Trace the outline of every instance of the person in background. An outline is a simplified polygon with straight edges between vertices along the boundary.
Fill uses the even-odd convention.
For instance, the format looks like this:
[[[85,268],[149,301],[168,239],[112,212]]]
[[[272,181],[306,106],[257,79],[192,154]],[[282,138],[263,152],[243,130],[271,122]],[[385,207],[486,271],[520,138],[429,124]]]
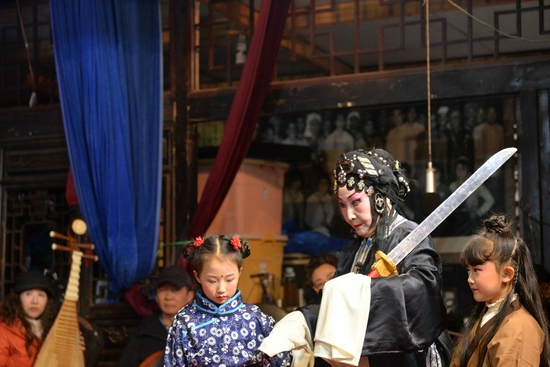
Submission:
[[[338,258],[333,253],[325,252],[312,257],[305,267],[305,274],[306,276],[304,284],[304,296],[306,303],[310,303],[314,298],[323,288],[326,282],[332,279],[336,273]],[[330,364],[321,358],[316,357],[314,367],[330,367]]]
[[[445,134],[446,135],[447,155],[446,161],[449,166],[449,173],[453,172],[453,165],[459,157],[465,157],[469,162],[473,162],[474,156],[474,149],[473,144],[472,131],[466,128],[463,122],[461,113],[458,107],[450,110],[448,119],[444,128]]]
[[[320,177],[316,184],[316,189],[312,194],[307,197],[305,206],[304,221],[305,224],[310,230],[318,232],[330,237],[330,230],[335,211],[333,198],[330,194],[330,183],[327,177]]]
[[[41,272],[37,271],[30,271],[19,275],[16,279],[14,289],[3,301],[0,306],[0,367],[32,367],[41,346],[54,321],[57,314],[57,306],[53,296],[53,289],[50,279]]]
[[[355,140],[352,134],[351,134],[345,129],[346,123],[346,119],[342,113],[338,113],[333,124],[333,130],[327,135],[323,144],[320,148],[325,154],[326,171],[329,172],[332,167],[332,163],[342,151],[343,151],[355,148]]]
[[[291,145],[301,145],[299,146],[307,145],[307,142],[301,137],[298,134],[297,124],[295,122],[291,121],[287,123],[286,130],[286,138],[280,142],[282,143],[280,144]]]
[[[486,215],[492,209],[495,200],[492,194],[485,185],[480,185],[448,218],[453,224],[449,234],[453,236],[472,235],[479,223],[479,219]],[[460,157],[456,162],[455,168],[456,180],[450,183],[449,188],[451,193],[457,190],[472,174],[472,168],[469,160],[464,157]]]
[[[232,238],[222,235],[212,235],[206,238],[198,237],[192,243],[185,246],[183,254],[192,263],[193,273],[199,285],[193,302],[181,309],[175,316],[167,338],[164,359],[165,367],[199,366],[206,365],[231,367],[260,365],[261,366],[284,366],[290,364],[290,357],[287,353],[270,358],[262,353],[258,348],[263,339],[270,333],[275,323],[272,317],[262,313],[258,306],[244,303],[238,285],[242,269],[242,260],[250,255],[250,245],[237,237]]]
[[[539,291],[537,276],[531,258],[530,252],[525,242],[514,234],[510,224],[503,215],[494,215],[484,221],[484,228],[467,241],[460,255],[460,262],[467,268],[469,285],[477,304],[467,322],[463,331],[463,336],[454,352],[451,367],[514,366],[537,366],[548,367],[550,363],[550,349],[547,318]]]
[[[505,147],[505,136],[504,127],[498,119],[497,110],[494,106],[489,106],[485,115],[487,117],[479,123],[473,130],[474,154],[474,169],[478,168],[493,155]],[[504,183],[504,170],[497,170],[484,184],[495,198],[495,206],[493,209],[497,211],[504,211],[505,196]]]
[[[285,177],[286,182],[284,187],[283,196],[283,213],[282,217],[283,225],[283,230],[286,232],[294,232],[303,230],[304,224],[305,198],[303,192],[303,178],[300,172],[290,171]]]
[[[326,282],[334,277],[336,270],[338,259],[333,253],[325,252],[311,257],[310,261],[306,264],[305,269],[304,296],[306,304],[312,301],[317,293],[322,290]]]
[[[484,120],[483,118],[478,125],[473,128],[473,136],[475,164],[475,169],[479,168],[480,166],[494,154],[505,147],[505,134],[503,125],[499,122],[496,108],[492,106],[487,109]]]
[[[386,147],[389,152],[390,150],[397,161],[409,163],[410,168],[409,177],[413,177],[415,166],[416,152],[420,141],[425,131],[425,127],[417,121],[417,115],[415,107],[410,107],[407,111],[406,118],[400,108],[395,108],[392,112],[391,118],[394,126],[388,133],[386,137]]]
[[[118,363],[118,367],[138,367],[143,361],[156,352],[163,352],[166,345],[166,339],[168,334],[168,330],[176,313],[193,299],[194,295],[190,278],[186,271],[182,268],[177,266],[168,266],[161,270],[156,282],[156,288],[155,299],[160,309],[160,311],[142,320],[137,327],[127,344]],[[158,353],[158,359],[162,361],[162,353]]]
[[[383,147],[384,145],[384,141],[381,135],[378,130],[377,126],[372,117],[369,116],[366,120],[363,129],[363,135],[365,143],[365,147],[356,146],[357,149],[362,149],[366,150]]]
[[[319,148],[321,147],[324,140],[321,133],[321,128],[322,120],[321,116],[317,113],[309,113],[306,117],[305,124],[305,128],[303,136],[306,142],[307,146],[311,147],[312,151],[312,155],[311,159],[315,161],[319,159]]]
[[[346,124],[345,128],[349,133],[353,135],[355,131],[356,131],[360,130],[361,118],[360,113],[357,111],[350,111],[347,116],[346,119]]]

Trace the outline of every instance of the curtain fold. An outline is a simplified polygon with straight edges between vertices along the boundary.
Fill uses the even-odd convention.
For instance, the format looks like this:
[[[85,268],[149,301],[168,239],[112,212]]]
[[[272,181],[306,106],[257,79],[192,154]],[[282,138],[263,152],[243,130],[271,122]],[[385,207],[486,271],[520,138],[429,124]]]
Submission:
[[[145,279],[152,271],[155,263],[159,228],[161,191],[162,105],[162,54],[160,6],[157,0],[51,0],[50,5],[55,57],[62,113],[74,184],[83,218],[88,223],[89,235],[95,245],[100,264],[109,277],[111,291],[118,293]]]
[[[258,21],[256,25],[247,57],[226,124],[224,134],[216,158],[205,185],[202,196],[188,230],[187,237],[189,239],[204,235],[222,204],[250,146],[260,112],[274,74],[275,65],[291,0],[262,0]],[[179,264],[183,264],[181,258]]]

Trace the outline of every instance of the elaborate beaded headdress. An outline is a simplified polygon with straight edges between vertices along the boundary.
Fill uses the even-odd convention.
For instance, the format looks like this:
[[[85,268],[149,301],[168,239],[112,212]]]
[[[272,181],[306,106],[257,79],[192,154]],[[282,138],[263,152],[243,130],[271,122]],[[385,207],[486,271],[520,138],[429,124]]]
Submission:
[[[388,198],[394,203],[404,198],[410,190],[409,182],[400,166],[399,161],[395,160],[388,152],[382,149],[374,149],[367,152],[361,149],[359,149],[341,155],[338,160],[334,172],[334,192],[337,193],[338,189],[345,186],[350,190],[365,191],[370,197],[375,191]]]

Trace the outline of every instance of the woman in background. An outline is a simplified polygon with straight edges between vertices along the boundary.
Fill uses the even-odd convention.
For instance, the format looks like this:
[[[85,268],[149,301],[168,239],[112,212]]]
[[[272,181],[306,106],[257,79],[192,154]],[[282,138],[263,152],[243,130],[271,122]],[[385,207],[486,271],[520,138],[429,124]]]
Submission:
[[[52,285],[48,277],[37,271],[31,271],[20,275],[15,281],[14,293],[10,293],[3,301],[0,307],[0,367],[32,367],[41,346],[57,315],[57,307],[53,297]]]
[[[311,257],[310,261],[306,264],[305,269],[304,296],[306,304],[313,300],[318,292],[323,289],[325,283],[334,277],[336,270],[338,259],[333,253],[328,252],[324,252]]]

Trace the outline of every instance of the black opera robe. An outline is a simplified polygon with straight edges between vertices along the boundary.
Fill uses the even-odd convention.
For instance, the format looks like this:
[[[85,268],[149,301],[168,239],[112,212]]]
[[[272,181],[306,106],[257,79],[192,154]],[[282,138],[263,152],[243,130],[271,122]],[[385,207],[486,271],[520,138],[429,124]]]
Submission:
[[[371,286],[371,299],[369,320],[362,350],[362,356],[368,356],[371,367],[425,367],[427,350],[431,344],[437,341],[438,351],[444,360],[443,365],[447,365],[450,357],[451,341],[446,330],[447,324],[447,316],[442,297],[443,286],[441,258],[435,249],[432,239],[428,237],[421,242],[397,267],[399,275],[372,279]],[[374,243],[364,264],[358,271],[362,274],[368,274],[375,259],[374,255],[377,249],[387,254],[418,225],[406,219],[390,232],[383,246],[379,248]],[[344,248],[340,256],[336,276],[350,272],[362,239],[351,240]],[[316,320],[321,296],[311,304],[299,309],[303,313],[310,328],[311,335],[315,335]]]

